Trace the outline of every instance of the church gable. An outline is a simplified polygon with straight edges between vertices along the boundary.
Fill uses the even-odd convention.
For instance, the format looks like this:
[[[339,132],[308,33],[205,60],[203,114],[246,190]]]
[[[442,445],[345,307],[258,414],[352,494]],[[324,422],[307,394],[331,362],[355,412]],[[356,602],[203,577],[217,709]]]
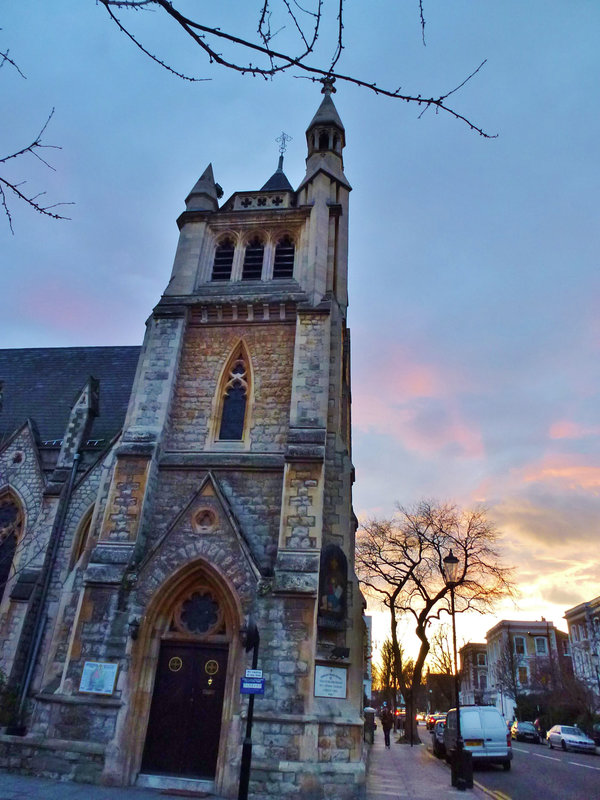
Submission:
[[[241,595],[245,595],[254,588],[260,577],[260,571],[239,525],[215,477],[210,472],[203,480],[199,489],[174,518],[165,533],[146,555],[138,569],[141,591],[144,596],[144,577],[151,574],[152,580],[149,588],[166,579],[174,572],[197,559],[203,559],[211,563],[227,577]]]

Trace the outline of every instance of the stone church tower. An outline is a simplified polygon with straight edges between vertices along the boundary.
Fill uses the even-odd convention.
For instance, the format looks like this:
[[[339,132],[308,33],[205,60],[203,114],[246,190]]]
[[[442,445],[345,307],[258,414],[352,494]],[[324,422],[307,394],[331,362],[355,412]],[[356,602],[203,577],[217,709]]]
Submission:
[[[363,640],[362,601],[352,565],[356,522],[351,506],[350,355],[346,319],[349,185],[343,170],[344,128],[331,97],[332,85],[325,81],[323,101],[307,129],[306,175],[295,191],[280,166],[259,191],[237,191],[222,205],[210,165],[187,196],[171,279],[149,321],[121,434],[86,471],[75,463],[64,534],[56,539],[56,558],[44,560],[40,571],[51,570],[47,595],[32,593],[49,616],[37,651],[32,650],[34,610],[13,617],[7,591],[1,608],[12,645],[4,649],[5,669],[21,687],[28,668],[33,675],[26,700],[25,736],[0,738],[0,753],[15,755],[45,738],[61,742],[55,761],[65,752],[84,770],[76,778],[107,783],[205,789],[236,798],[248,697],[240,693],[240,679],[252,662],[245,646],[252,623],[259,633],[258,666],[264,676],[264,694],[255,696],[250,797],[359,798],[364,794],[364,763],[362,758]],[[96,412],[92,396],[104,386],[88,382],[68,421],[75,434],[65,436],[54,472],[65,481]]]

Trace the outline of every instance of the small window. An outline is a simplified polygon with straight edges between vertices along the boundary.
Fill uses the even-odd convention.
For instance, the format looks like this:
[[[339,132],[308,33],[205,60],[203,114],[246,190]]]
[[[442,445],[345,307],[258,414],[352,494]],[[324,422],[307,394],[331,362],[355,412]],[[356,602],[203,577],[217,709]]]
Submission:
[[[519,636],[515,636],[514,641],[515,654],[520,655],[525,655],[525,643],[524,638]]]
[[[230,238],[226,238],[219,243],[216,249],[213,267],[212,276],[212,281],[223,280],[230,280],[235,249],[234,243]]]
[[[480,666],[486,666],[487,662],[487,658],[485,653],[478,653],[477,656],[477,664]]]
[[[277,244],[275,250],[273,272],[273,279],[289,278],[293,277],[295,248],[294,243],[289,236],[284,236]]]
[[[260,280],[262,276],[262,270],[264,251],[264,244],[257,236],[248,243],[246,247],[242,273],[242,280]]]
[[[536,637],[535,641],[536,655],[547,655],[547,643],[545,638],[541,637]]]
[[[248,389],[248,383],[247,368],[241,351],[234,361],[229,373],[224,392],[219,435],[219,440],[230,441],[238,441],[243,439],[244,425],[246,412]]]
[[[329,148],[329,135],[326,131],[319,134],[318,147],[321,150],[325,150]]]

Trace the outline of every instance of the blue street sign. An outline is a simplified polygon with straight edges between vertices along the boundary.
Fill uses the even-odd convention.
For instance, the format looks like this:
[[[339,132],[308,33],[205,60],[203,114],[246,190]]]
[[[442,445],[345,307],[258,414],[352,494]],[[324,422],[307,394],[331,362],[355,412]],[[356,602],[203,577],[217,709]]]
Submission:
[[[240,692],[243,694],[264,694],[265,680],[264,678],[248,678],[242,677],[240,680]]]

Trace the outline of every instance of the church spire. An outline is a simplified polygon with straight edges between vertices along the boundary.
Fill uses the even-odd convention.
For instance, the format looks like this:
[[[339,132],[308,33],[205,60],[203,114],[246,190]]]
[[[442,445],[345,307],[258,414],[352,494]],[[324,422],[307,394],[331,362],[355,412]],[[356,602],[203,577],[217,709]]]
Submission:
[[[280,136],[275,139],[279,144],[279,149],[280,155],[277,170],[262,187],[260,191],[269,191],[273,190],[282,191],[293,191],[293,188],[289,182],[283,171],[284,154],[287,148],[287,142],[293,138],[283,131]]]
[[[212,164],[209,164],[189,194],[186,199],[186,211],[195,210],[218,211],[218,203],[219,191],[223,194],[221,189],[215,182],[213,173]]]

